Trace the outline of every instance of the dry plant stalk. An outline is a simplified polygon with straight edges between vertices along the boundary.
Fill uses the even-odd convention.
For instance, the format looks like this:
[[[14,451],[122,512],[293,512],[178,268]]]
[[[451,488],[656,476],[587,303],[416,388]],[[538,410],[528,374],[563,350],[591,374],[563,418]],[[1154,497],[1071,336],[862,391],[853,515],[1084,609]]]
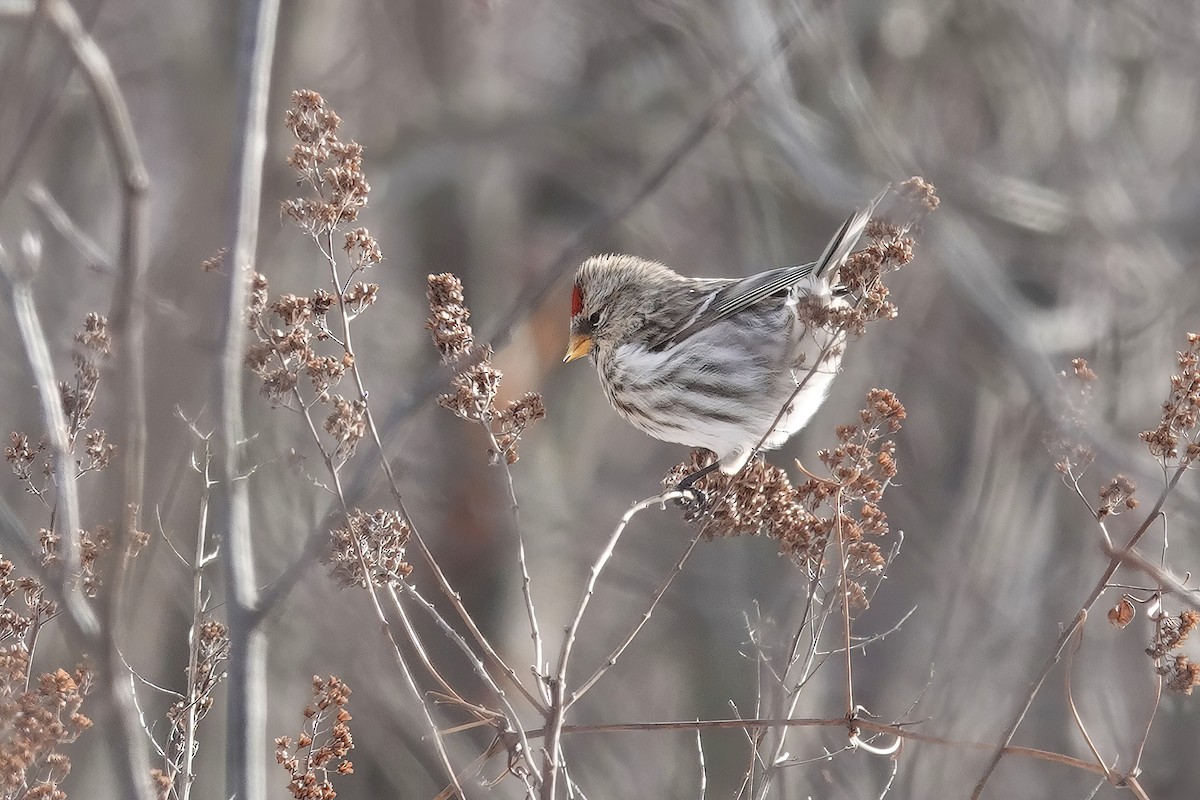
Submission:
[[[438,755],[454,790],[461,792],[430,708],[431,701],[420,689],[410,658],[436,683],[442,701],[465,710],[471,718],[510,733],[519,727],[518,717],[487,670],[495,668],[529,699],[534,698],[481,634],[415,529],[383,453],[382,443],[371,415],[366,386],[351,343],[352,322],[375,303],[381,287],[358,279],[384,257],[376,241],[363,226],[350,228],[366,205],[369,187],[362,172],[362,146],[339,139],[340,120],[315,91],[296,92],[285,122],[297,141],[288,162],[311,195],[283,202],[282,213],[298,224],[318,247],[328,267],[328,284],[304,296],[287,294],[272,298],[265,276],[254,275],[246,322],[258,339],[247,351],[245,363],[261,380],[261,394],[276,406],[288,408],[302,416],[327,469],[327,488],[340,504],[345,523],[332,529],[323,559],[337,583],[366,589],[404,681],[423,712]],[[399,597],[419,597],[407,581],[413,570],[405,554],[410,542],[415,542],[430,572],[489,662],[486,668],[469,643],[429,603],[417,602],[467,654],[505,712],[496,712],[463,700],[439,673]],[[365,437],[373,443],[397,506],[368,513],[348,505],[339,473]],[[515,459],[515,442],[534,414],[526,401],[506,413],[484,402],[470,418],[495,420],[494,448],[505,464]],[[460,295],[446,297],[445,358],[471,348],[473,340],[468,331],[465,342],[451,342],[457,323],[467,317]],[[353,384],[348,396],[333,393],[344,381]],[[318,423],[312,413],[324,405],[324,424]],[[401,619],[402,647],[391,619]],[[342,274],[342,261],[348,263],[348,274]]]
[[[1087,413],[1097,375],[1084,358],[1076,358],[1071,363],[1071,371],[1060,373],[1066,404],[1058,433],[1046,439],[1057,470],[1085,502],[1089,511],[1101,526],[1106,542],[1112,547],[1106,526],[1112,518],[1139,507],[1136,484],[1124,474],[1118,474],[1097,490],[1099,500],[1094,504],[1088,500],[1080,482],[1096,455],[1086,439]],[[1140,438],[1166,474],[1188,469],[1200,453],[1196,438],[1200,425],[1200,334],[1187,334],[1187,348],[1175,354],[1180,373],[1170,376],[1170,392],[1163,403],[1160,421],[1156,428],[1142,432]],[[1161,589],[1141,602],[1151,604],[1155,631],[1145,653],[1152,659],[1155,673],[1163,677],[1168,691],[1191,695],[1194,686],[1200,685],[1200,665],[1183,653],[1176,652],[1184,643],[1200,616],[1194,609],[1186,609],[1171,617],[1161,606],[1164,593]],[[1126,594],[1108,611],[1108,619],[1115,627],[1124,628],[1135,618],[1134,596]]]
[[[1200,335],[1188,333],[1186,349],[1176,354],[1180,373],[1171,377],[1169,395],[1163,403],[1159,426],[1139,435],[1162,469],[1164,485],[1155,502],[1123,546],[1115,545],[1108,529],[1115,516],[1139,508],[1135,484],[1124,475],[1118,474],[1098,490],[1099,502],[1094,505],[1080,482],[1096,456],[1086,437],[1087,412],[1098,376],[1083,357],[1072,360],[1070,370],[1059,373],[1066,404],[1057,431],[1045,438],[1055,468],[1094,518],[1100,533],[1102,550],[1111,560],[1073,621],[1065,627],[1031,685],[1030,691],[997,742],[985,770],[974,787],[972,799],[980,797],[1049,673],[1053,670],[1072,639],[1081,634],[1090,610],[1111,587],[1114,575],[1123,564],[1141,571],[1157,585],[1144,599],[1126,591],[1106,616],[1116,629],[1126,629],[1135,617],[1135,601],[1149,606],[1154,629],[1150,645],[1145,649],[1160,684],[1140,741],[1125,771],[1117,773],[1097,751],[1072,701],[1075,722],[1111,784],[1128,786],[1141,796],[1146,796],[1137,780],[1140,762],[1161,698],[1161,687],[1188,696],[1200,682],[1200,666],[1178,650],[1199,619],[1191,592],[1167,571],[1165,563],[1156,565],[1137,553],[1137,545],[1161,514],[1166,500],[1200,453],[1196,440],[1200,417]],[[1173,616],[1162,608],[1168,597],[1193,606]]]

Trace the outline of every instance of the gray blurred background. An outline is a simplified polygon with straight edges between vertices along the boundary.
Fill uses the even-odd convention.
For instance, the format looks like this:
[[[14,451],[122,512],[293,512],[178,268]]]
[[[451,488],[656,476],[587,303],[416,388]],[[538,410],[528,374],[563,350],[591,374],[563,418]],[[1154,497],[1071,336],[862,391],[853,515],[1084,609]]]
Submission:
[[[428,398],[449,379],[424,331],[426,273],[451,271],[462,278],[479,338],[504,331],[496,357],[507,396],[543,392],[548,416],[527,434],[514,473],[541,627],[553,654],[591,563],[625,507],[649,494],[687,450],[648,439],[611,412],[588,363],[563,364],[570,270],[586,254],[618,250],[661,260],[690,275],[737,275],[814,258],[843,217],[887,184],[919,173],[937,185],[943,206],[926,220],[914,263],[889,279],[900,314],[850,346],[842,375],[815,421],[770,460],[812,464],[873,386],[894,389],[909,411],[899,442],[900,478],[883,503],[904,545],[856,633],[882,633],[915,607],[903,626],[856,658],[857,698],[883,721],[923,719],[922,733],[993,742],[1106,563],[1086,511],[1054,471],[1041,440],[1057,416],[1055,373],[1083,354],[1099,373],[1092,429],[1101,454],[1082,484],[1091,495],[1120,469],[1138,481],[1145,510],[1163,485],[1160,471],[1136,435],[1156,425],[1177,350],[1198,320],[1200,5],[1182,0],[898,0],[889,3],[641,0],[369,0],[361,2],[285,2],[277,46],[258,267],[276,291],[307,293],[324,282],[324,265],[299,231],[279,219],[278,202],[296,193],[282,117],[292,89],[317,89],[344,120],[342,135],[363,143],[372,202],[362,218],[383,247],[380,302],[357,323],[356,349],[402,485],[416,521],[479,621],[524,676],[531,659],[503,471],[487,466],[483,436]],[[226,242],[233,121],[234,3],[77,2],[118,74],[151,175],[151,258],[147,287],[150,431],[145,500],[181,549],[194,537],[201,484],[187,463],[198,443],[173,412],[210,417],[222,281],[199,267]],[[776,652],[788,642],[804,596],[804,576],[765,539],[704,542],[639,639],[569,719],[579,724],[751,715],[757,678],[748,625]],[[69,369],[70,335],[88,311],[108,309],[114,278],[53,232],[26,197],[41,184],[109,254],[116,250],[117,187],[92,102],[57,41],[0,17],[0,165],[21,154],[17,180],[0,208],[0,239],[11,252],[23,230],[40,231],[46,252],[35,290],[60,370]],[[432,798],[443,779],[363,592],[341,590],[314,565],[270,624],[269,735],[296,734],[313,673],[341,675],[352,687],[355,774],[336,781],[340,798]],[[293,447],[320,465],[295,416],[267,408],[247,373],[254,532],[260,584],[271,582],[332,506],[286,456]],[[1146,615],[1119,632],[1094,613],[1073,668],[1075,699],[1102,754],[1126,770],[1154,703]],[[700,771],[692,732],[569,736],[572,774],[590,798],[697,797]],[[584,678],[631,626],[691,535],[677,511],[637,517],[605,574],[586,621],[575,668]],[[146,679],[179,688],[187,658],[188,577],[157,532],[135,569],[125,655]],[[1164,695],[1141,766],[1152,798],[1194,798],[1200,785],[1200,714],[1195,699]],[[967,797],[986,754],[910,741],[901,752],[890,798]],[[785,770],[773,797],[867,798],[883,791],[893,762],[859,751]],[[988,798],[1088,798],[1100,779],[1062,766],[1009,757],[989,785]],[[1065,706],[1061,664],[1034,705],[1015,742],[1091,759]],[[746,763],[745,735],[728,730],[703,735],[709,797],[732,797]],[[13,347],[0,362],[0,400],[8,429],[36,432],[39,414],[24,363]],[[1171,567],[1180,575],[1196,567],[1197,484],[1188,476],[1168,507]],[[107,758],[95,731],[75,746],[71,797],[106,798]],[[202,726],[197,797],[222,797],[224,734],[220,705]],[[796,716],[842,715],[841,672],[831,663],[806,687]],[[814,759],[845,744],[844,731],[808,727],[791,733],[790,756]],[[784,33],[793,41],[736,103],[717,103]],[[623,205],[671,154],[680,156],[664,182],[611,226],[594,222]],[[355,502],[372,510],[388,500],[365,448]],[[46,521],[13,479],[2,491],[34,528]],[[456,763],[466,765],[488,740],[465,733],[452,738]],[[595,226],[564,274],[547,271],[586,226]],[[692,148],[677,146],[716,107],[721,121]],[[448,673],[481,699],[468,665],[449,656]],[[1135,511],[1109,525],[1122,542],[1142,519]],[[519,797],[512,779],[470,796]],[[115,418],[114,392],[102,392],[96,423]],[[143,691],[146,717],[161,716],[167,700]],[[84,481],[84,524],[103,505]],[[285,797],[286,774],[271,763],[272,797]],[[38,667],[75,657],[47,644]],[[1160,525],[1145,552],[1158,554]],[[0,330],[15,337],[7,309]]]

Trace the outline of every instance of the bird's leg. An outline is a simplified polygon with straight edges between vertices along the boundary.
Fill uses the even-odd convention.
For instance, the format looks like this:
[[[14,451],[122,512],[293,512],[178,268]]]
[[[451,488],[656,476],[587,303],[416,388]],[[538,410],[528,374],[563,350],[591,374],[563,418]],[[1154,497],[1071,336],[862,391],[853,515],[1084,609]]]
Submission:
[[[703,508],[706,502],[705,494],[701,490],[693,488],[693,484],[718,468],[720,462],[715,462],[686,476],[675,486],[673,490],[683,492],[690,496],[690,501],[681,498],[676,501],[678,505],[693,504]]]

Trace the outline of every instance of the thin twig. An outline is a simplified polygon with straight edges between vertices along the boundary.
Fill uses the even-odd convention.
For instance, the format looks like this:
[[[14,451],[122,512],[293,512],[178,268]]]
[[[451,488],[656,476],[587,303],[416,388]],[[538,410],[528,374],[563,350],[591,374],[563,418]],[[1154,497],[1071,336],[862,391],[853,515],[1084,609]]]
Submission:
[[[202,616],[204,609],[203,572],[206,556],[206,541],[211,492],[214,485],[210,475],[212,455],[209,438],[205,436],[203,468],[201,472],[202,485],[196,536],[194,561],[191,566],[193,582],[192,591],[192,620],[189,635],[189,665],[187,675],[187,711],[184,723],[184,744],[179,779],[182,783],[182,790],[179,794],[180,800],[188,800],[195,776],[193,770],[196,745],[196,734],[199,718],[198,674]]]
[[[835,496],[836,518],[835,525],[836,537],[839,553],[839,563],[842,615],[843,627],[842,631],[845,651],[845,695],[847,720],[853,719],[857,714],[853,686],[850,597],[848,572],[849,566],[847,550],[845,544],[842,524],[843,516],[841,498],[842,490],[840,486]]]
[[[1114,573],[1144,535],[1158,515],[1167,498],[1187,470],[1187,465],[1178,468],[1169,480],[1143,522],[1130,538],[1122,550],[1123,555],[1112,555],[1109,564],[1085,600],[1072,622],[1063,629],[1049,655],[1030,684],[1024,702],[1009,722],[995,746],[983,773],[973,789],[972,800],[978,800],[986,784],[1008,749],[1011,742],[1049,673],[1058,662],[1068,642],[1086,618],[1088,612],[1107,588]]]
[[[618,659],[650,619],[653,612],[671,584],[680,573],[703,534],[702,528],[696,532],[675,564],[652,596],[649,606],[626,637],[610,654],[603,664],[571,694],[567,704],[568,709],[589,690],[602,676],[605,672],[616,664]]]
[[[401,587],[405,594],[412,598],[427,612],[450,641],[460,649],[471,663],[474,670],[497,697],[506,710],[506,717],[512,729],[504,733],[515,731],[521,746],[521,757],[526,760],[530,774],[536,774],[535,766],[532,760],[532,750],[521,726],[519,716],[508,700],[503,690],[499,687],[482,662],[461,635],[453,629],[435,607],[407,582],[401,582]],[[388,593],[397,608],[401,608],[393,587],[389,586]]]
[[[551,680],[552,703],[547,713],[547,727],[550,733],[546,738],[546,753],[542,774],[542,800],[554,800],[561,753],[561,735],[567,707],[566,699],[567,669],[578,630],[584,614],[594,592],[599,575],[610,558],[625,528],[636,514],[654,505],[664,506],[667,501],[688,496],[686,492],[673,490],[640,501],[632,506],[624,513],[605,546],[590,569],[588,578],[573,619],[566,630],[555,675]]]
[[[543,664],[543,643],[538,624],[536,611],[532,595],[531,579],[528,568],[518,502],[511,467],[492,430],[489,422],[481,420],[481,424],[488,436],[492,449],[504,471],[510,499],[517,544],[517,558],[522,577],[522,591],[534,652],[533,664],[535,675],[539,676],[538,688],[544,702],[550,702],[545,682],[542,678],[542,671],[547,665]]]
[[[114,516],[121,520],[114,545],[118,557],[104,605],[102,641],[106,678],[103,685],[116,714],[121,735],[109,737],[120,767],[117,774],[126,797],[149,800],[154,796],[149,780],[149,761],[144,748],[135,745],[139,725],[131,694],[120,677],[121,671],[118,637],[122,615],[125,579],[143,495],[146,435],[144,313],[134,298],[139,297],[146,267],[147,218],[146,195],[150,184],[134,131],[129,110],[106,55],[89,34],[68,0],[42,0],[37,7],[70,51],[96,101],[102,127],[114,158],[122,191],[121,228],[118,258],[118,277],[114,291],[109,322],[122,382],[120,404],[124,411],[121,435],[123,462],[121,508]]]
[[[1068,705],[1077,727],[1097,762],[1103,765],[1105,762],[1082,720],[1078,707],[1073,697],[1072,674],[1074,656],[1082,646],[1083,640],[1083,626],[1080,624],[1074,646],[1067,650],[1067,662],[1064,669],[1064,679]],[[1112,774],[1106,769],[1105,778],[1111,780]]]
[[[0,254],[0,271],[6,290],[6,298],[16,321],[25,358],[38,395],[45,429],[52,453],[57,495],[56,527],[59,534],[59,547],[62,563],[57,581],[58,593],[79,626],[90,639],[99,633],[99,625],[89,605],[81,599],[67,599],[79,593],[70,584],[77,580],[81,571],[79,546],[80,512],[76,479],[76,465],[68,440],[68,426],[48,345],[35,305],[31,284],[33,263],[20,266],[12,264],[4,254]]]
[[[29,187],[25,194],[30,203],[63,238],[80,252],[91,265],[106,273],[116,272],[113,261],[109,254],[89,235],[77,226],[69,215],[42,184],[38,183]]]
[[[561,731],[563,736],[572,735],[635,732],[734,730],[764,729],[775,727],[810,727],[845,728],[845,717],[827,718],[770,718],[670,721],[589,725],[563,725]],[[976,742],[921,733],[901,725],[877,723],[867,720],[858,720],[857,725],[864,730],[898,737],[906,740],[939,745],[955,749],[989,751],[993,745],[986,742]],[[1019,746],[1006,746],[1005,755],[1015,755],[1063,765],[1100,775],[1106,775],[1106,768],[1102,765],[1054,752]],[[549,732],[547,728],[526,731],[530,738],[545,737]],[[1129,785],[1136,781],[1132,776],[1115,776]]]

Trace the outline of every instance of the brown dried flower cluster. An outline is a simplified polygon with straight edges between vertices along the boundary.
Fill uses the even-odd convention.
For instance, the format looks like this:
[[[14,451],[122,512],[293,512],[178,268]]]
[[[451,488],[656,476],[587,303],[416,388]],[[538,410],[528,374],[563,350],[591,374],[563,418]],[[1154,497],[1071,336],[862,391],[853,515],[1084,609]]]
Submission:
[[[331,550],[322,560],[329,565],[332,577],[343,587],[359,586],[366,587],[369,582],[376,586],[394,585],[412,573],[412,566],[405,561],[405,549],[411,529],[401,516],[394,512],[380,509],[370,515],[356,508],[350,513],[346,526],[331,530]]]
[[[342,142],[337,135],[341,120],[316,91],[304,90],[292,93],[292,107],[285,113],[285,125],[298,141],[287,161],[303,182],[312,187],[317,197],[289,199],[282,204],[282,212],[314,235],[327,234],[347,223],[356,221],[360,209],[366,206],[370,189],[362,170],[362,146],[354,141]],[[377,263],[378,248],[364,230],[362,240],[347,237],[345,244],[347,251],[355,250],[364,264]]]
[[[330,400],[331,410],[324,423],[324,427],[337,443],[336,456],[343,460],[349,458],[354,452],[358,444],[365,435],[367,428],[366,418],[367,406],[366,401],[358,399],[352,401],[335,394]]]
[[[304,709],[305,720],[300,735],[294,740],[287,735],[275,739],[277,761],[290,775],[288,789],[296,800],[331,800],[337,796],[330,778],[332,773],[343,775],[353,773],[353,764],[346,757],[354,746],[349,724],[352,718],[345,707],[352,690],[339,677],[331,676],[326,680],[313,676],[313,702]],[[332,717],[332,726],[326,725]]]
[[[1160,658],[1172,651],[1181,647],[1200,622],[1200,613],[1193,610],[1185,610],[1177,616],[1163,616],[1158,622],[1157,630],[1154,638],[1146,653],[1153,658]]]
[[[27,639],[58,612],[56,604],[48,598],[43,584],[35,577],[15,575],[13,562],[0,559],[0,642],[10,643],[15,642],[18,649],[29,650],[32,642]],[[6,662],[3,666],[6,676],[11,666]],[[18,602],[24,606],[20,611],[15,607]],[[5,657],[12,655],[11,651],[0,651],[5,653]]]
[[[92,725],[91,720],[79,712],[82,703],[91,686],[91,673],[85,665],[77,666],[73,674],[61,669],[39,675],[32,686],[28,685],[33,646],[38,629],[55,614],[54,604],[45,599],[44,587],[34,578],[14,575],[12,562],[0,560],[0,642],[5,642],[0,648],[0,797],[66,798],[58,786],[70,770],[70,760],[59,748],[74,741]],[[13,607],[18,602],[24,606],[24,610]]]
[[[5,458],[11,465],[14,475],[21,481],[32,484],[35,465],[48,445],[43,438],[35,444],[31,442],[27,434],[14,431],[10,433],[9,443],[5,448]],[[43,461],[41,472],[47,477],[52,470],[48,462]],[[40,494],[40,489],[32,487],[28,490]]]
[[[185,671],[194,699],[190,702],[195,709],[198,721],[213,707],[214,701],[212,695],[224,675],[223,665],[229,659],[230,647],[227,625],[210,617],[199,620],[193,634],[196,638],[196,661],[194,673],[190,665]],[[189,706],[188,701],[180,700],[173,704],[166,714],[168,719],[182,737]],[[176,731],[172,730],[172,738],[174,742]],[[182,745],[182,739],[177,743]]]
[[[496,445],[487,452],[493,464],[503,462],[510,465],[519,460],[517,446],[521,436],[533,423],[545,417],[544,405],[540,394],[528,392],[520,400],[510,401],[501,410],[496,404],[502,374],[491,362],[491,349],[483,346],[478,361],[461,369],[451,381],[454,392],[438,395],[437,403],[464,420],[481,423]],[[474,339],[468,321],[470,313],[465,304],[462,282],[450,272],[428,276],[430,315],[426,324],[445,364],[457,363],[472,350]]]
[[[898,313],[896,307],[889,299],[890,293],[881,278],[912,261],[915,242],[910,232],[920,217],[937,208],[939,202],[933,184],[914,176],[900,186],[900,195],[916,199],[920,205],[912,220],[903,227],[874,218],[867,225],[866,234],[870,241],[866,247],[850,255],[838,271],[839,289],[850,297],[848,306],[829,307],[820,298],[802,298],[797,307],[798,318],[805,324],[833,331],[839,330],[856,337],[864,333],[867,325],[879,319],[894,319]]]
[[[1136,485],[1124,475],[1118,474],[1110,483],[1099,491],[1100,503],[1096,513],[1099,519],[1118,514],[1125,509],[1131,510],[1138,508],[1139,502],[1134,496]]]
[[[1088,410],[1093,394],[1093,385],[1097,379],[1097,375],[1083,358],[1076,358],[1071,361],[1071,371],[1061,371],[1058,376],[1065,405],[1059,421],[1059,431],[1044,438],[1044,443],[1054,460],[1055,469],[1066,476],[1078,479],[1093,461],[1096,456],[1091,446],[1085,442]]]
[[[105,317],[90,312],[85,318],[83,327],[73,335],[77,346],[73,356],[75,372],[72,380],[59,382],[59,393],[67,423],[67,447],[75,457],[77,476],[108,467],[117,447],[108,442],[105,430],[95,429],[85,432],[83,427],[91,418],[99,384],[101,361],[110,353],[111,341]],[[54,499],[49,496],[54,468],[44,435],[34,443],[26,433],[13,431],[4,452],[16,477],[26,484],[26,491],[43,499],[48,507],[53,507]],[[83,432],[83,453],[79,453],[78,442]]]
[[[90,312],[86,317],[82,330],[75,334],[74,339],[79,346],[73,356],[75,371],[73,382],[60,381],[60,393],[68,425],[68,441],[73,445],[76,437],[91,416],[99,381],[101,360],[109,355],[111,341],[107,329],[106,317]]]
[[[100,524],[94,531],[80,530],[77,535],[80,559],[82,588],[86,596],[95,598],[102,584],[99,566],[100,559],[111,549],[113,539],[112,530]],[[41,549],[41,563],[47,566],[61,566],[58,548],[60,541],[60,535],[45,528],[39,530],[39,542]],[[145,543],[144,534],[139,534],[134,541],[131,554],[135,555],[140,546]]]
[[[311,384],[315,401],[330,407],[322,426],[335,442],[333,456],[342,461],[349,459],[368,430],[367,403],[364,397],[350,399],[330,392],[356,364],[348,343],[350,321],[375,304],[379,296],[379,284],[352,280],[355,275],[381,262],[383,256],[378,243],[365,227],[342,228],[357,220],[359,211],[366,206],[369,189],[362,172],[362,148],[356,142],[342,143],[337,136],[340,120],[315,91],[293,92],[292,107],[286,114],[286,126],[298,140],[287,162],[315,192],[315,199],[292,199],[283,204],[283,212],[305,228],[317,241],[330,266],[331,290],[318,288],[309,295],[283,294],[272,300],[267,279],[257,272],[252,276],[246,322],[259,340],[248,348],[244,363],[263,381],[259,392],[275,406],[289,407],[307,414],[312,404],[301,391],[302,377]],[[333,232],[342,230],[341,250],[345,252],[350,268],[348,277],[338,276]],[[340,315],[341,337],[330,328],[328,315],[335,308]]]
[[[201,268],[204,273],[221,273],[227,253],[227,249],[222,247],[212,256],[201,263]]]
[[[338,300],[325,289],[317,289],[309,296],[285,294],[270,302],[265,278],[258,274],[254,281],[250,318],[260,341],[249,348],[245,360],[246,366],[262,379],[260,393],[274,405],[301,409],[306,405],[299,392],[302,375],[311,384],[316,401],[330,407],[323,427],[336,443],[336,457],[342,460],[348,459],[367,432],[366,403],[363,399],[349,399],[330,392],[354,365],[353,356],[330,330],[327,323],[327,316]],[[346,292],[342,300],[347,313],[357,313],[374,302],[377,287],[360,283]],[[335,355],[317,353],[316,347],[319,342],[334,342]]]
[[[857,578],[883,570],[885,559],[875,540],[889,532],[886,515],[878,505],[891,479],[897,474],[894,442],[883,437],[898,432],[906,411],[891,392],[874,388],[867,394],[867,407],[860,412],[861,424],[838,426],[837,447],[818,452],[831,477],[812,477],[795,487],[784,471],[761,460],[754,460],[735,476],[713,471],[695,484],[706,495],[706,506],[689,512],[689,519],[702,525],[707,538],[760,534],[779,540],[780,550],[815,573],[826,565],[826,551],[839,532],[846,547],[848,577]],[[697,449],[689,462],[677,466],[662,480],[665,487],[677,485],[683,478],[711,462],[712,453]],[[866,595],[861,585],[850,580],[851,601],[858,608],[866,607]]]
[[[502,460],[510,465],[519,460],[517,446],[521,436],[528,427],[545,416],[545,409],[541,396],[533,392],[526,393],[520,400],[509,401],[503,409],[498,408],[495,403],[502,374],[490,361],[490,353],[485,351],[483,359],[459,372],[451,381],[455,392],[439,395],[437,399],[438,404],[463,419],[480,423],[487,429],[496,443],[496,448],[489,448],[488,455],[494,465]]]
[[[901,196],[917,200],[925,211],[932,211],[938,208],[940,201],[936,194],[936,190],[932,183],[920,176],[913,176],[901,183],[898,188],[898,192]]]
[[[1158,428],[1143,432],[1140,437],[1148,446],[1152,454],[1165,464],[1169,462],[1177,462],[1179,466],[1186,466],[1200,457],[1200,442],[1196,441],[1197,427],[1200,423],[1200,334],[1188,333],[1187,338],[1188,348],[1176,353],[1180,372],[1171,376],[1171,392],[1162,405],[1163,413]]]
[[[442,363],[449,365],[454,364],[470,352],[474,343],[473,333],[468,321],[470,313],[466,305],[462,283],[454,274],[447,272],[427,277],[428,286],[427,295],[431,313],[425,327],[431,332],[434,343],[441,355]]]
[[[1195,686],[1200,686],[1200,663],[1192,662],[1187,655],[1180,653],[1170,654],[1180,648],[1200,623],[1200,613],[1193,610],[1187,610],[1174,617],[1165,615],[1157,620],[1156,632],[1150,646],[1146,650],[1147,655],[1156,661],[1156,671],[1167,679],[1167,686],[1169,690],[1183,694],[1190,695]]]
[[[315,349],[316,342],[337,341],[327,325],[327,313],[336,301],[327,291],[318,288],[309,296],[284,294],[270,302],[265,276],[255,275],[250,312],[252,330],[258,335],[258,342],[249,347],[245,360],[245,365],[263,380],[260,393],[275,406],[295,406],[299,401],[295,394],[302,375],[310,381],[319,402],[330,403],[329,389],[337,385],[354,362],[343,346],[339,357],[320,354]]]

